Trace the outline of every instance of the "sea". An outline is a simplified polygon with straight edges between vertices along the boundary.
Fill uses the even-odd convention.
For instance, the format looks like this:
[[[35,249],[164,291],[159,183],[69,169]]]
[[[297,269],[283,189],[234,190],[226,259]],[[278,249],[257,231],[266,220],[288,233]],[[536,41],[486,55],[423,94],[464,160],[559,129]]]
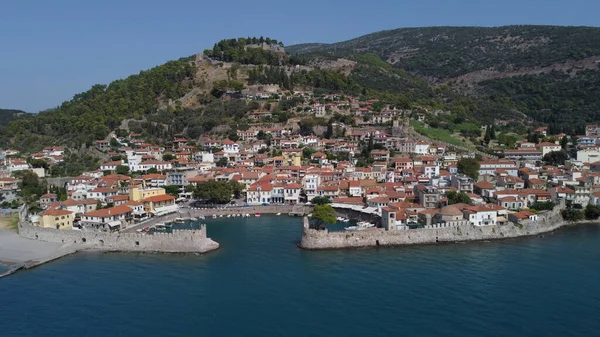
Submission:
[[[600,225],[594,224],[567,228],[544,236],[487,242],[320,251],[305,251],[296,247],[301,235],[302,219],[284,216],[263,216],[259,218],[230,218],[206,219],[209,236],[221,244],[220,250],[203,255],[118,253],[80,253],[0,279],[0,336],[415,336],[600,336]]]

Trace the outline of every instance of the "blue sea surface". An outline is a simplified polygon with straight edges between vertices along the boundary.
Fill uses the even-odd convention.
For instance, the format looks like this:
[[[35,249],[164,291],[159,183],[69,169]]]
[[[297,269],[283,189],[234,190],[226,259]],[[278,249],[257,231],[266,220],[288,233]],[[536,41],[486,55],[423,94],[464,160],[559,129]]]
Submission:
[[[494,242],[358,249],[335,251],[303,251],[296,247],[301,234],[301,218],[265,216],[258,218],[206,219],[209,235],[221,244],[220,250],[204,255],[181,255],[106,253],[81,253],[0,279],[0,336],[461,336],[600,336],[600,225],[590,225],[566,229],[545,236]]]

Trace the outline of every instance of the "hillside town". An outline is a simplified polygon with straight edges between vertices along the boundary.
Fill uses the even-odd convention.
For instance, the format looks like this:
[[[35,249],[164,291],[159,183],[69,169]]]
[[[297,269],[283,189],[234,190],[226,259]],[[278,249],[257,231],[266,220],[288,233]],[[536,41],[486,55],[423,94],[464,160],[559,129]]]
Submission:
[[[27,197],[20,193],[24,172],[33,172],[36,178],[47,179],[46,190],[35,200],[39,209],[30,218],[35,225],[60,229],[79,229],[118,230],[160,215],[175,213],[183,206],[216,207],[220,205],[255,206],[308,204],[316,197],[326,197],[336,207],[349,207],[382,217],[379,226],[392,230],[446,226],[465,221],[476,226],[512,223],[536,219],[539,213],[563,201],[571,207],[583,208],[589,204],[600,205],[600,125],[587,125],[585,135],[570,138],[565,135],[549,135],[545,126],[534,130],[534,139],[518,140],[512,150],[499,144],[489,153],[478,154],[421,136],[411,129],[409,119],[425,123],[431,114],[385,106],[374,109],[377,101],[359,101],[354,97],[326,95],[327,104],[314,100],[301,110],[318,117],[329,117],[330,122],[322,136],[303,132],[296,122],[278,123],[259,121],[269,113],[250,112],[250,118],[259,120],[229,138],[201,136],[194,140],[181,133],[162,143],[150,143],[138,133],[119,134],[114,132],[93,144],[94,149],[109,159],[99,164],[96,170],[83,172],[80,176],[64,178],[47,177],[51,167],[62,162],[66,149],[59,147],[47,147],[40,152],[25,156],[13,149],[2,150],[0,177],[1,200],[4,208],[16,207]],[[241,190],[219,198],[207,197],[198,190],[208,181],[224,184],[232,182]],[[248,99],[260,99],[278,88],[261,87],[258,91],[244,91]],[[548,163],[554,153],[572,153],[562,162]],[[352,125],[330,119],[335,114],[353,121]]]

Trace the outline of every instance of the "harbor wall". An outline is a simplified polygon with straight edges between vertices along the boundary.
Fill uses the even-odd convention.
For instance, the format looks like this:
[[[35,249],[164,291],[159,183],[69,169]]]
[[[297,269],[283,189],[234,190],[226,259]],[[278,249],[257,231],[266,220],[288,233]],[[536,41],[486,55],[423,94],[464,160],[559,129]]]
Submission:
[[[173,233],[156,233],[152,234],[128,233],[115,233],[81,230],[58,230],[51,228],[45,228],[28,224],[29,223],[19,222],[19,235],[26,238],[43,241],[68,244],[66,243],[80,244],[83,249],[88,249],[108,251],[123,251],[156,252],[181,253],[201,253],[211,251],[219,248],[219,244],[206,236],[206,226],[202,225],[200,229],[196,230],[174,230]]]
[[[557,207],[555,209],[540,215],[537,222],[525,221],[519,224],[494,225],[486,226],[475,226],[468,224],[462,224],[455,227],[431,228],[386,231],[385,229],[376,228],[359,231],[342,231],[330,232],[326,230],[309,229],[308,218],[304,218],[304,227],[300,247],[306,249],[337,249],[357,247],[406,245],[485,240],[492,240],[534,235],[552,231],[565,225],[560,212],[561,208]]]
[[[201,215],[206,216],[218,215],[241,214],[248,214],[253,215],[257,213],[262,214],[275,214],[279,213],[286,215],[293,212],[307,214],[311,212],[312,208],[311,206],[303,205],[297,205],[293,206],[289,205],[271,205],[267,206],[246,206],[248,207],[231,206],[224,208],[181,208],[179,214],[188,214],[193,217],[196,217]]]

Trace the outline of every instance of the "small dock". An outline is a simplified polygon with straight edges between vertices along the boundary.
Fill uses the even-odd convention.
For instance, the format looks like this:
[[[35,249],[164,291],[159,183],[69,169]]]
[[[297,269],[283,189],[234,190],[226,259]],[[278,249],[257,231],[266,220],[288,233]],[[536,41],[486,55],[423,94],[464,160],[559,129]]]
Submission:
[[[287,214],[290,216],[295,217],[301,217],[305,215],[305,213],[300,211],[301,212],[295,211],[293,211]]]

